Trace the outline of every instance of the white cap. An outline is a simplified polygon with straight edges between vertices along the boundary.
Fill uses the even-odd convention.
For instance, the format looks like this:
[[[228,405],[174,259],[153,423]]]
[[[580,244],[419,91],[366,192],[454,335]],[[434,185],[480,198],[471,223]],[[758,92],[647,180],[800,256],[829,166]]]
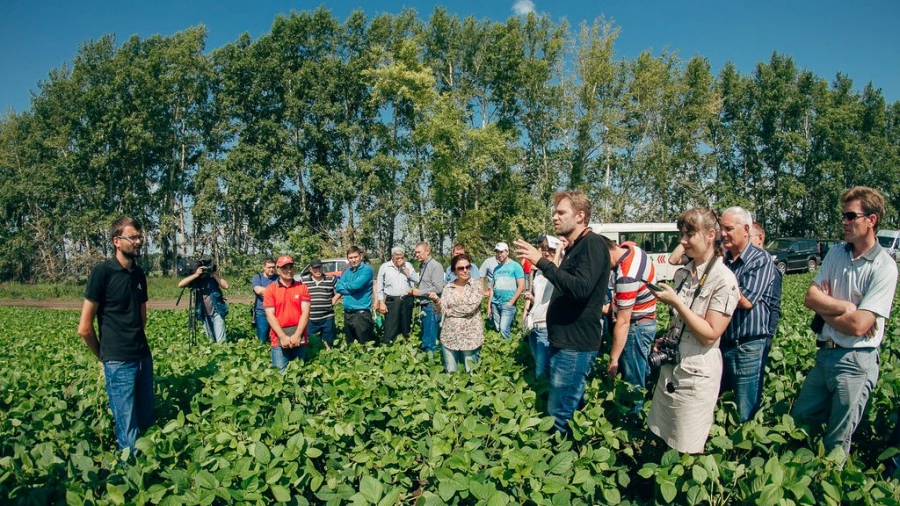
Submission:
[[[557,237],[548,235],[546,238],[548,248],[554,250],[558,250],[562,246],[562,242]]]
[[[507,243],[503,242],[498,242],[494,249],[496,251],[508,251],[509,249]]]

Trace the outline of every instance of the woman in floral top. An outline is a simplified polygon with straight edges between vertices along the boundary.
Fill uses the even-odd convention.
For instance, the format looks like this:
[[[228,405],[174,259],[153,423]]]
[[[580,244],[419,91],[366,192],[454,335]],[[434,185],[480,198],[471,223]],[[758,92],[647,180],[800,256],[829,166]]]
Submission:
[[[456,275],[456,280],[445,286],[441,298],[433,293],[428,296],[433,300],[438,314],[442,316],[441,341],[445,372],[450,373],[456,372],[458,364],[463,363],[467,372],[472,372],[479,358],[480,350],[484,341],[483,328],[483,318],[481,314],[481,306],[484,295],[483,288],[479,282],[472,280],[471,275],[472,264],[467,254],[460,254],[451,259],[451,269]]]

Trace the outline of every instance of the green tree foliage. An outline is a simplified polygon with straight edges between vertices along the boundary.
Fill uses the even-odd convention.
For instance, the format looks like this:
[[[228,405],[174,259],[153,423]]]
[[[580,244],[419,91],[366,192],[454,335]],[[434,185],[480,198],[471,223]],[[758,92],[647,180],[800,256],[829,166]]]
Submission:
[[[551,193],[563,187],[583,188],[593,197],[595,221],[668,221],[693,205],[742,205],[754,211],[771,236],[838,237],[839,194],[850,185],[867,184],[884,190],[890,204],[885,226],[900,226],[900,103],[888,104],[875,84],[856,87],[849,76],[839,73],[830,81],[803,69],[789,56],[777,53],[745,75],[728,62],[716,76],[701,55],[683,61],[676,52],[645,51],[632,60],[615,56],[619,29],[601,17],[576,29],[535,14],[500,22],[459,17],[437,7],[426,21],[410,10],[370,18],[357,11],[341,22],[325,8],[276,17],[270,31],[253,40],[248,34],[208,53],[204,26],[191,28],[170,36],[132,37],[120,44],[110,35],[82,44],[71,63],[49,72],[25,113],[7,112],[0,120],[0,280],[81,278],[93,262],[111,252],[106,224],[124,212],[146,221],[155,267],[168,272],[178,256],[209,254],[220,260],[302,246],[305,254],[333,254],[356,242],[368,247],[371,256],[384,258],[392,245],[429,240],[439,255],[461,240],[476,254],[487,254],[494,243],[549,230]]]

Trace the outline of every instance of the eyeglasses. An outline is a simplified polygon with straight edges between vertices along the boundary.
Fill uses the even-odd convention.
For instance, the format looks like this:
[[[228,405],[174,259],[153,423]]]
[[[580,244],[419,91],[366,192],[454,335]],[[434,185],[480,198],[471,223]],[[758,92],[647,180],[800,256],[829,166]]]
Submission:
[[[458,271],[466,271],[471,270],[471,265],[466,265],[464,266],[457,266],[456,269]]]
[[[868,216],[863,213],[849,212],[850,211],[841,213],[841,221],[853,221],[859,218],[862,218]]]
[[[118,238],[123,239],[125,239],[132,243],[140,241],[141,242],[143,242],[145,238],[141,235],[135,235],[133,236],[118,236]]]

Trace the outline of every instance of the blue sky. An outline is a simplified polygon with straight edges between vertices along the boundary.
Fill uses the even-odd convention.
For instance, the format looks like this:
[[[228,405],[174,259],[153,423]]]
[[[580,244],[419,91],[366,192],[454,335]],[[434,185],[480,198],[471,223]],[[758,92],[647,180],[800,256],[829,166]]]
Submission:
[[[313,9],[325,4],[340,20],[359,7],[370,16],[385,12],[395,13],[405,6],[413,8],[425,19],[439,3],[456,15],[503,20],[514,14],[514,9],[548,13],[557,21],[566,19],[573,25],[604,15],[622,29],[616,48],[618,55],[630,58],[649,48],[657,55],[661,49],[677,50],[682,59],[697,55],[708,57],[715,73],[730,59],[743,72],[750,72],[759,61],[768,61],[773,50],[792,56],[797,65],[829,80],[839,71],[850,76],[859,90],[869,81],[882,90],[888,102],[900,101],[900,27],[900,0],[743,0],[457,0],[450,2],[419,0],[396,2],[373,0],[366,2],[337,1],[143,0],[1,0],[0,13],[0,114],[11,107],[18,111],[29,109],[30,94],[52,69],[72,60],[82,42],[113,32],[120,43],[135,33],[143,38],[155,34],[168,35],[199,23],[209,27],[208,51],[233,41],[245,31],[255,38],[269,30],[276,14]]]

